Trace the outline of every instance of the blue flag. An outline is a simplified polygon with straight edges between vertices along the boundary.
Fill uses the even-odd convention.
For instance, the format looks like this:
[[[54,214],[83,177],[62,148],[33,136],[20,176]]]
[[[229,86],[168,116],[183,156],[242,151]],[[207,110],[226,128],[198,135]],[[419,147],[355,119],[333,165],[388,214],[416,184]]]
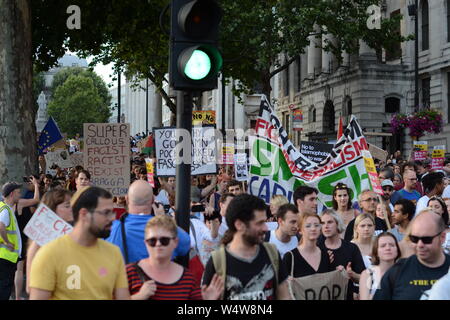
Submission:
[[[57,125],[52,117],[50,117],[46,125],[41,133],[39,137],[38,145],[38,149],[39,155],[41,155],[45,149],[49,147],[56,142],[62,139],[64,139],[63,138]]]

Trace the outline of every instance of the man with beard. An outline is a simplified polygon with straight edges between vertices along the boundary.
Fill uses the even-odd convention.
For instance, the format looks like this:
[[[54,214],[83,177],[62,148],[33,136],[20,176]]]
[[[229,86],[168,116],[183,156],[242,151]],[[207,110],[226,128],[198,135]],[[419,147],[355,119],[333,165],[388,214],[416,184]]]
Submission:
[[[281,258],[275,246],[263,242],[265,233],[268,229],[266,225],[266,204],[262,199],[248,194],[241,194],[232,199],[226,211],[226,220],[229,228],[222,240],[224,244],[218,250],[214,251],[206,266],[203,278],[203,285],[209,285],[213,277],[217,272],[224,280],[225,286],[222,298],[226,300],[261,300],[290,299],[287,283],[287,272],[281,262]]]
[[[73,196],[71,203],[75,225],[71,233],[58,238],[43,246],[36,255],[32,263],[30,277],[30,300],[98,300],[129,299],[128,283],[123,259],[119,248],[99,238],[108,237],[115,215],[113,209],[112,195],[106,190],[96,187],[87,187],[80,190]]]
[[[376,292],[373,298],[375,300],[416,300],[423,299],[428,297],[428,291],[436,281],[442,277],[448,272],[450,264],[450,257],[444,253],[442,246],[445,240],[446,234],[445,235],[446,226],[442,218],[431,210],[426,209],[421,212],[415,217],[411,223],[411,230],[409,237],[416,253],[409,258],[400,260],[386,272],[381,280],[380,287]]]

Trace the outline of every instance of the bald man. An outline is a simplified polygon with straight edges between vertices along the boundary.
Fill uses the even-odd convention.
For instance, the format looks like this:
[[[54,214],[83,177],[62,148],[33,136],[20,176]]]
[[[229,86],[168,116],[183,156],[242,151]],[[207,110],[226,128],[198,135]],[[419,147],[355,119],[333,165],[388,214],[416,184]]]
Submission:
[[[162,205],[158,207],[154,204],[154,199],[153,190],[149,183],[143,180],[137,180],[131,184],[126,198],[128,207],[128,213],[122,215],[121,219],[113,222],[112,230],[110,235],[106,240],[116,245],[120,248],[126,263],[132,263],[148,257],[148,253],[144,243],[144,232],[147,222],[155,216],[151,213],[160,214],[165,214]],[[187,255],[190,248],[190,241],[189,234],[178,227],[178,234],[179,242],[177,247],[174,252],[174,257]],[[123,241],[124,237],[126,240],[126,245]]]
[[[416,300],[428,298],[428,291],[437,280],[447,274],[450,266],[450,257],[444,253],[442,246],[445,240],[445,232],[446,226],[441,216],[427,209],[420,212],[411,222],[411,232],[409,236],[415,251],[415,254],[408,258],[399,260],[396,264],[387,271],[381,280],[380,289],[375,293],[374,300]]]

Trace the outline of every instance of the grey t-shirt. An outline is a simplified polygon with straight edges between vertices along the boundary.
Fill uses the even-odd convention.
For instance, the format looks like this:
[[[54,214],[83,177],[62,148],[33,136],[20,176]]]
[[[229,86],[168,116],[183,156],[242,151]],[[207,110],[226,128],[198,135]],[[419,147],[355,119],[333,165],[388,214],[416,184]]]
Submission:
[[[404,234],[400,232],[398,226],[396,226],[388,231],[390,232],[390,233],[394,235],[398,242],[402,241],[403,237],[404,239]]]

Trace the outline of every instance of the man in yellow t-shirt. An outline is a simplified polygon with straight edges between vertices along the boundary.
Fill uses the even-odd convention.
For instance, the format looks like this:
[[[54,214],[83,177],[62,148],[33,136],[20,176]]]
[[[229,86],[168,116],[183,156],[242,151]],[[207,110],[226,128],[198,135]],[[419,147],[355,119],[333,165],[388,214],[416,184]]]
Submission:
[[[69,234],[61,237],[43,246],[36,255],[32,263],[30,277],[30,300],[96,300],[129,299],[128,283],[123,258],[118,247],[100,239],[109,236],[114,218],[112,195],[107,191],[96,187],[87,187],[75,193],[71,202],[75,225],[73,231]]]

